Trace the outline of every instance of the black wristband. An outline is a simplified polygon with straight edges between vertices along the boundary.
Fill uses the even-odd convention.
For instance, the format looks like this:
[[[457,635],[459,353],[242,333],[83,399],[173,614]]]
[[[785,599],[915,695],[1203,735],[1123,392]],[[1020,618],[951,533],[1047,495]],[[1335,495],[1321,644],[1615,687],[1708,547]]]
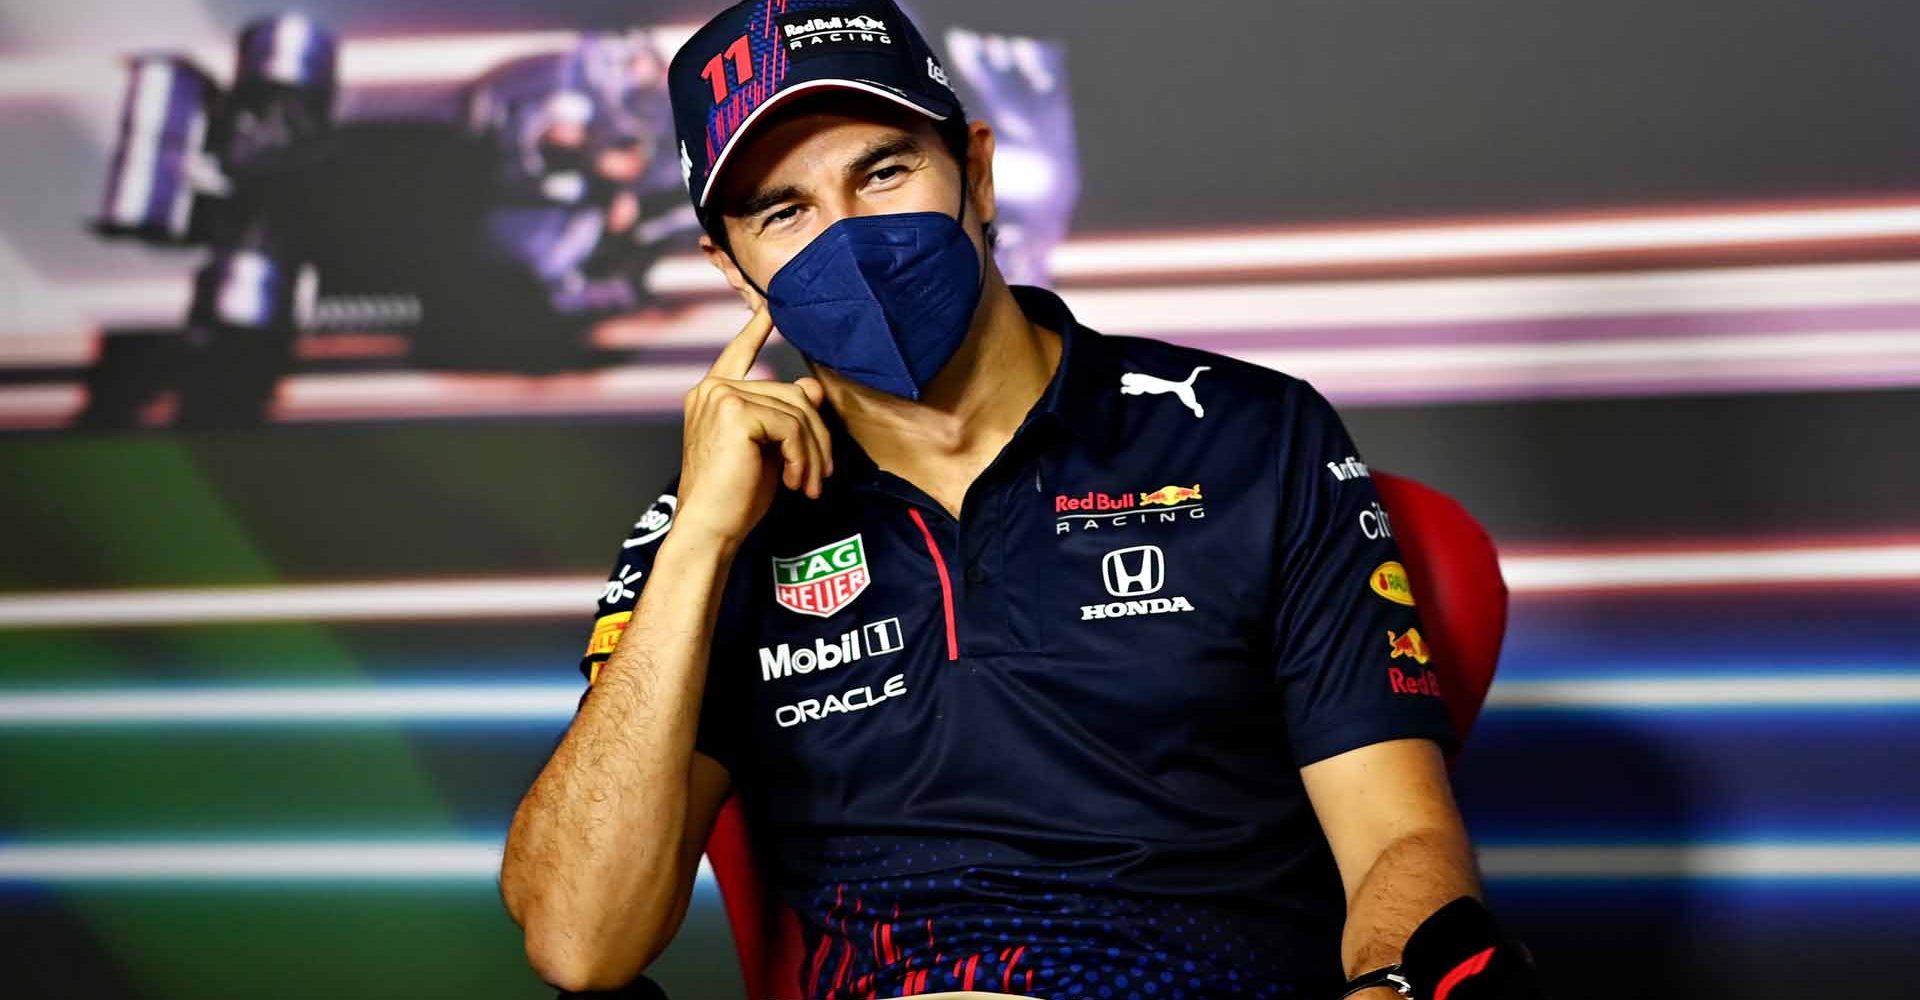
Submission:
[[[1376,969],[1353,978],[1346,985],[1341,995],[1342,999],[1364,990],[1384,986],[1394,989],[1399,996],[1411,1000],[1415,995],[1410,981],[1401,974],[1401,967],[1398,963]]]

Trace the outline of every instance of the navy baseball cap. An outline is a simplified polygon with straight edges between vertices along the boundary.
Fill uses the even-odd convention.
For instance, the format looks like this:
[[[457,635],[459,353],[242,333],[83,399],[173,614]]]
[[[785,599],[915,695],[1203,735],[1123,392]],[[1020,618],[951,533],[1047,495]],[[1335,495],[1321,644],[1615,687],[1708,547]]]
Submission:
[[[829,88],[865,92],[940,121],[962,115],[960,103],[938,58],[900,8],[890,0],[747,0],[722,11],[694,34],[672,59],[668,76],[683,177],[696,210],[704,220],[716,177],[748,131],[774,107],[797,95]]]

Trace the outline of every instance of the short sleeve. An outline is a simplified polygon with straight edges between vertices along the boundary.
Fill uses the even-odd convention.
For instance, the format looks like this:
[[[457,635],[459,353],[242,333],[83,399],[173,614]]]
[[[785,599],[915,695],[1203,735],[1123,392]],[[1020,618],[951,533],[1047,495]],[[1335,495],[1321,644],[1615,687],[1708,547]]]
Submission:
[[[590,689],[632,622],[639,600],[653,568],[662,541],[673,525],[678,503],[676,477],[639,517],[618,549],[596,606],[586,648],[579,662]],[[720,709],[728,693],[717,688],[712,663],[727,660],[728,650],[724,637],[730,634],[724,597],[713,646],[709,651],[709,670],[694,749],[734,770],[736,756],[733,751],[736,740],[725,720],[738,716]]]
[[[1277,427],[1279,524],[1276,534],[1273,649],[1276,681],[1281,685],[1292,752],[1300,767],[1372,743],[1411,737],[1429,738],[1449,747],[1454,737],[1420,627],[1420,620],[1390,523],[1368,468],[1330,404],[1306,382],[1294,382]]]

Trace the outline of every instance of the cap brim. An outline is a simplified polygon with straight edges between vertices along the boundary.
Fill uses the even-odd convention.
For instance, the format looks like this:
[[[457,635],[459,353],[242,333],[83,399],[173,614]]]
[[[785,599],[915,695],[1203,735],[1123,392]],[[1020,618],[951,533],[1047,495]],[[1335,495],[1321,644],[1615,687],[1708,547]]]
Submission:
[[[753,110],[722,147],[708,172],[695,208],[704,212],[715,183],[730,155],[763,115],[795,95],[809,91],[824,89],[844,89],[868,93],[919,113],[935,121],[945,121],[949,116],[888,88],[863,80],[833,78],[804,81],[782,90]]]

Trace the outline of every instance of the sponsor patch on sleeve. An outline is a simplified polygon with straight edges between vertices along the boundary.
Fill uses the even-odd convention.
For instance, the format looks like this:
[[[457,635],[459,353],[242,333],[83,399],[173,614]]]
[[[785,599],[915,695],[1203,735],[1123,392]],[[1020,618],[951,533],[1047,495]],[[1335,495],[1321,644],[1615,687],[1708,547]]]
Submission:
[[[1396,661],[1404,657],[1412,662],[1405,665],[1389,665],[1388,672],[1391,690],[1397,694],[1443,697],[1437,675],[1426,667],[1432,656],[1426,641],[1416,628],[1409,628],[1403,634],[1388,630],[1387,637],[1390,651],[1389,660]]]
[[[1409,628],[1403,633],[1396,633],[1392,630],[1388,630],[1387,635],[1390,652],[1390,659],[1408,657],[1418,664],[1424,665],[1430,660],[1430,650],[1417,628]]]
[[[661,494],[635,524],[629,536],[621,545],[624,550],[648,545],[659,540],[670,530],[677,507],[677,497],[672,494]]]
[[[1369,581],[1371,589],[1382,598],[1402,605],[1413,606],[1415,602],[1404,566],[1399,561],[1388,561],[1380,564],[1372,571]]]
[[[596,621],[584,656],[610,655],[633,615],[631,611],[623,611],[601,617]]]

